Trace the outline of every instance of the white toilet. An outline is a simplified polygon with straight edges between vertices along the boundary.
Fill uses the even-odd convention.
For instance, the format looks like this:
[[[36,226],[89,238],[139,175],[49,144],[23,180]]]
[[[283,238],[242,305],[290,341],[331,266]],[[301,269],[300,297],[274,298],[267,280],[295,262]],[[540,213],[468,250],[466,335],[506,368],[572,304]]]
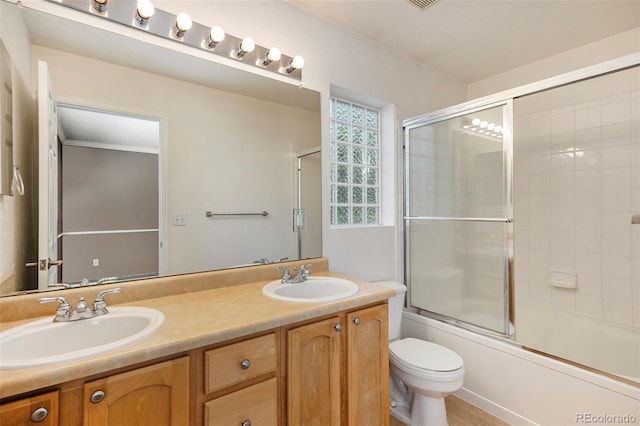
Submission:
[[[422,340],[413,338],[400,339],[401,323],[406,287],[401,283],[393,281],[385,281],[376,283],[396,290],[396,296],[389,299],[389,332],[390,384],[391,410],[393,415],[412,426],[447,426],[447,420],[444,397],[462,387],[464,372],[463,360],[458,354],[442,346]]]

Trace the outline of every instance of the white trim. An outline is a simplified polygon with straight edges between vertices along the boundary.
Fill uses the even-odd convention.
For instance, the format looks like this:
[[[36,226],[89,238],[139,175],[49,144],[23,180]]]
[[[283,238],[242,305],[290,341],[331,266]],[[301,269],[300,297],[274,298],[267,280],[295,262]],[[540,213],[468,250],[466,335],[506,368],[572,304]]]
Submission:
[[[82,147],[90,148],[111,150],[120,151],[133,152],[153,154],[158,154],[160,149],[147,148],[131,145],[119,145],[96,142],[83,141],[73,140],[64,140],[63,145]]]
[[[140,233],[159,232],[159,229],[139,229],[117,230],[93,231],[79,231],[65,232],[61,233],[58,237],[69,236],[94,235],[115,234],[136,233]]]

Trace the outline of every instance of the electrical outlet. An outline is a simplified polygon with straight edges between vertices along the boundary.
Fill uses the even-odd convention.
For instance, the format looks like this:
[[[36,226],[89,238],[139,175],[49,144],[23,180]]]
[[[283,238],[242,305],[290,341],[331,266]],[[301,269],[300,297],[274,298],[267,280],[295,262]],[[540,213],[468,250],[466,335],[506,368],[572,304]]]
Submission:
[[[176,226],[186,226],[187,222],[187,217],[186,213],[174,213],[173,216],[173,225]]]
[[[93,259],[93,266],[95,267],[99,266],[99,259],[95,258],[97,259]]]

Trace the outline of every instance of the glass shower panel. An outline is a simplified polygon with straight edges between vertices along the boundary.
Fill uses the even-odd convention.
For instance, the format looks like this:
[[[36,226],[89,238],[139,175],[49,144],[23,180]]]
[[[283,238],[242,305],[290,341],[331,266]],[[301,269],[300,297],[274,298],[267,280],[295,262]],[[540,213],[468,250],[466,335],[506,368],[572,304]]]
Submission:
[[[412,307],[506,335],[510,335],[509,306],[509,282],[510,272],[509,240],[511,233],[510,143],[505,121],[508,106],[505,104],[452,117],[414,124],[406,128],[406,217],[406,270],[410,291],[410,303]]]

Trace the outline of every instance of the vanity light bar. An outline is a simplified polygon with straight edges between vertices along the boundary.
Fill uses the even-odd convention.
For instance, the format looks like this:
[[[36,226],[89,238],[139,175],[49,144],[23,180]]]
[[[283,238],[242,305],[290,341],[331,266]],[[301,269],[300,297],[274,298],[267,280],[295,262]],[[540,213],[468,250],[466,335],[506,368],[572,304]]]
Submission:
[[[120,0],[116,1],[102,0],[47,0],[53,3],[60,4],[90,14],[167,39],[209,52],[216,55],[226,57],[300,81],[302,80],[302,67],[304,60],[300,56],[292,57],[283,54],[273,55],[280,50],[274,47],[268,48],[254,44],[253,49],[246,49],[247,38],[238,38],[225,33],[219,34],[222,28],[216,27],[217,37],[212,41],[213,28],[192,21],[186,14],[176,15],[154,8],[149,16],[141,16],[139,10],[139,2],[132,0]],[[149,6],[153,7],[150,0],[141,0],[144,4],[140,7]],[[244,41],[244,48],[240,47]]]

